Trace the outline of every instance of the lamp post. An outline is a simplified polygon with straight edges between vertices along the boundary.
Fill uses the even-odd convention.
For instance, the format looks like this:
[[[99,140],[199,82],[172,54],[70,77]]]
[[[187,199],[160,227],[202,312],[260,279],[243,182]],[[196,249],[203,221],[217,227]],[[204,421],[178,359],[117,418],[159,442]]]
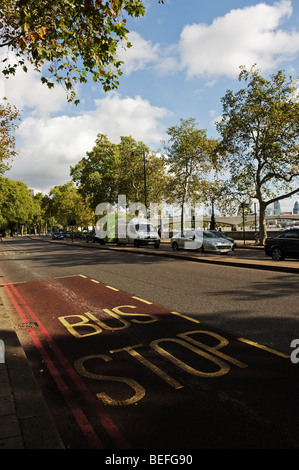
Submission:
[[[146,156],[144,148],[142,151],[143,160],[144,178],[144,201],[146,213],[146,219],[147,217],[147,212],[148,214],[147,205],[147,187],[146,170]],[[135,155],[136,152],[132,151],[131,154],[131,155]]]
[[[146,218],[147,218],[147,187],[146,170],[146,161],[145,150],[142,150],[143,154],[144,172],[144,190],[145,200]]]
[[[255,238],[256,244],[258,243],[259,235],[258,235],[257,212],[257,208],[258,200],[254,198],[250,201],[253,203],[254,209],[254,222],[255,234]]]
[[[248,209],[249,205],[248,203],[242,202],[241,205],[242,211],[243,227],[243,242],[245,247],[246,242],[245,225],[246,220],[245,219],[245,209]]]
[[[210,230],[215,230],[215,220],[214,203],[214,199],[212,196],[212,211],[211,215]]]

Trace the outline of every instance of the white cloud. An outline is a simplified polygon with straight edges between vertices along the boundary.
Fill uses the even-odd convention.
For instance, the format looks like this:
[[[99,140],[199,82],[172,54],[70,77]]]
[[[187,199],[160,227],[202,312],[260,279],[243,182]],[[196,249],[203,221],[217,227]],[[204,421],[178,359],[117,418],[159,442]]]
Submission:
[[[154,44],[150,41],[144,39],[139,33],[133,31],[128,34],[128,40],[132,45],[132,47],[125,49],[122,44],[118,47],[118,51],[117,53],[118,59],[124,62],[121,68],[124,73],[128,76],[137,71],[147,69],[151,69],[158,72],[160,75],[164,75],[176,73],[183,68],[178,55],[177,57],[178,45],[176,44],[171,44],[164,48],[163,49],[159,43]]]
[[[48,87],[41,82],[41,74],[35,72],[33,67],[29,63],[25,63],[28,69],[27,73],[22,70],[22,68],[17,69],[15,76],[10,76],[9,79],[5,79],[0,72],[0,98],[7,97],[10,103],[15,105],[20,110],[27,108],[33,110],[34,113],[46,116],[52,113],[57,112],[64,108],[67,102],[65,90],[61,86],[57,85],[53,90],[49,90]],[[12,64],[15,61],[14,54],[9,52],[9,57]],[[0,55],[0,61],[4,57]]]
[[[127,50],[119,48],[118,53],[119,58],[124,61],[123,70],[125,74],[130,75],[135,71],[150,68],[154,69],[161,74],[172,74],[185,69],[188,77],[199,76],[217,77],[222,75],[234,78],[238,75],[240,65],[250,67],[255,63],[264,71],[274,70],[281,62],[293,59],[299,52],[299,32],[295,30],[285,31],[281,26],[284,20],[290,18],[293,12],[291,0],[282,0],[271,5],[263,2],[252,6],[232,10],[224,16],[216,18],[210,25],[202,23],[187,25],[183,29],[178,43],[169,45],[165,48],[144,39],[136,32],[129,33],[128,38],[134,47]]]
[[[211,76],[225,75],[234,78],[239,72],[240,64],[250,67],[255,63],[263,70],[270,70],[276,68],[281,61],[293,58],[299,51],[299,31],[286,32],[279,28],[283,19],[292,16],[292,2],[288,0],[283,0],[271,6],[263,3],[241,9],[232,10],[224,16],[216,18],[211,25],[203,24],[186,25],[182,32],[179,46],[182,62],[187,71],[189,77],[206,75]]]
[[[115,142],[119,142],[119,136],[126,136],[131,135],[134,139],[143,141],[150,144],[157,143],[164,137],[159,121],[169,115],[169,111],[163,107],[152,106],[149,101],[139,96],[122,98],[117,93],[108,95],[104,100],[96,100],[96,110],[93,114],[97,117],[100,117],[100,127],[103,133],[107,134],[110,139]]]
[[[121,136],[131,136],[137,140],[141,140],[150,145],[157,144],[165,137],[161,130],[160,121],[170,113],[164,108],[154,107],[140,97],[130,98],[121,98],[118,93],[113,93],[101,100],[96,101],[94,110],[86,112],[74,117],[64,115],[57,117],[46,117],[29,116],[22,121],[18,131],[18,135],[20,154],[16,157],[11,170],[5,176],[12,179],[24,181],[31,188],[46,192],[53,186],[63,184],[70,179],[69,169],[87,154],[93,147],[98,133],[104,133],[112,142],[119,143]]]
[[[119,60],[123,61],[122,70],[125,74],[130,75],[132,72],[143,69],[148,65],[159,61],[160,48],[159,44],[153,45],[151,41],[144,40],[141,35],[133,31],[128,34],[128,41],[132,44],[131,48],[124,49],[123,44],[118,47],[118,51],[117,53]]]

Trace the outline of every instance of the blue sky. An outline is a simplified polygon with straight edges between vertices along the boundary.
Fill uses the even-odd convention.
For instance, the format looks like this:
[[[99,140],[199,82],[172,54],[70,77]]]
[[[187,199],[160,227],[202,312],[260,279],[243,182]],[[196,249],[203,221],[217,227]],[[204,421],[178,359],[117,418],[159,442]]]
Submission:
[[[69,168],[74,165],[92,149],[98,133],[106,134],[111,141],[118,143],[121,136],[130,135],[137,140],[143,140],[153,151],[162,148],[161,141],[167,138],[166,131],[168,127],[179,124],[180,118],[195,117],[201,129],[206,129],[209,137],[218,138],[214,121],[222,115],[221,100],[227,89],[235,90],[239,87],[238,77],[240,65],[250,68],[255,62],[265,75],[282,69],[294,77],[299,76],[299,0],[256,1],[248,0],[165,0],[164,6],[156,0],[144,0],[147,14],[142,18],[128,20],[129,38],[134,46],[127,51],[119,48],[119,56],[125,63],[118,91],[105,93],[93,82],[79,88],[78,93],[81,103],[77,107],[66,103],[65,92],[58,86],[52,92],[40,83],[40,77],[32,69],[26,74],[22,71],[8,81],[0,78],[0,97],[5,96],[22,111],[22,119],[18,132],[19,153],[6,177],[24,181],[29,187],[47,193],[52,186],[63,184],[70,179]]]

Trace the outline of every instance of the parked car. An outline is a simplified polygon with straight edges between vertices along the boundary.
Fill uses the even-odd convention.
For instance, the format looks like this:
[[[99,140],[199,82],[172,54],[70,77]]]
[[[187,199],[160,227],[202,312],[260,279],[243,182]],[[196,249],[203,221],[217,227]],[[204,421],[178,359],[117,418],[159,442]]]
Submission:
[[[67,230],[63,233],[65,239],[66,238],[72,238],[73,235],[71,231],[69,230]]]
[[[209,231],[213,233],[217,236],[221,238],[227,239],[233,244],[233,248],[231,249],[233,249],[237,246],[237,242],[232,238],[226,235],[224,232],[216,230],[211,230]]]
[[[64,234],[63,233],[58,231],[59,232],[53,232],[52,239],[62,239],[64,238]]]
[[[86,231],[82,232],[84,231],[78,231],[74,233],[74,238],[79,239],[85,239],[87,231],[86,233]]]
[[[268,237],[265,242],[265,251],[266,255],[271,256],[273,260],[277,261],[282,260],[286,257],[295,258],[299,258],[299,228],[290,228],[292,229],[287,229],[272,237]]]
[[[222,239],[216,236],[213,232],[206,230],[207,231],[195,230],[185,230],[175,235],[171,240],[171,245],[173,250],[186,249],[194,250],[204,252],[221,253],[225,254],[233,250],[233,244],[227,239]]]
[[[87,243],[89,242],[93,242],[94,244],[95,240],[95,234],[94,230],[90,231],[89,231],[85,233],[85,237],[84,238]]]

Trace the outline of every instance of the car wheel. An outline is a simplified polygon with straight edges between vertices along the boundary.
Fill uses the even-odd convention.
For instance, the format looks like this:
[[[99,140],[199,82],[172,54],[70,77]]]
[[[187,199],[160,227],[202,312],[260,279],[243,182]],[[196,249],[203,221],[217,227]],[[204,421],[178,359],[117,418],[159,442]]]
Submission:
[[[172,245],[172,249],[175,251],[179,251],[179,247],[177,243],[178,242],[174,242]]]
[[[279,261],[284,259],[284,256],[282,250],[278,247],[274,247],[271,252],[272,259],[276,261]]]
[[[196,249],[196,252],[198,252],[202,253],[204,250],[203,245],[200,246],[200,247]]]
[[[134,241],[134,246],[137,248],[141,247],[140,246],[140,244],[138,240],[136,238]]]

